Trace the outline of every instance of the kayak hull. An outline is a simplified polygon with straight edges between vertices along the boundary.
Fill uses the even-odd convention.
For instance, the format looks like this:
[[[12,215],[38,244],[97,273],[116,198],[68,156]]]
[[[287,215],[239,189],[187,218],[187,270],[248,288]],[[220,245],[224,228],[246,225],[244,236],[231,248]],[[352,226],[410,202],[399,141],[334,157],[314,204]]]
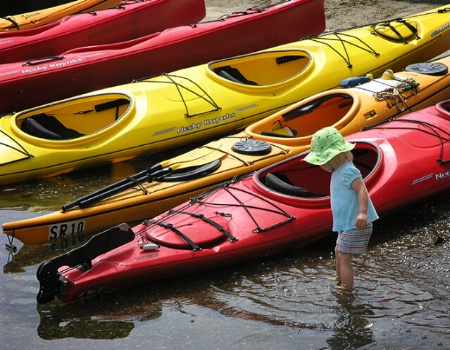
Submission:
[[[163,30],[160,26],[155,32],[149,32],[126,41],[117,41],[111,44],[77,47],[67,51],[61,51],[49,56],[33,56],[0,66],[0,94],[4,100],[0,105],[0,113],[9,113],[108,87],[128,83],[136,79],[172,71],[205,63],[212,60],[248,53],[299,40],[304,37],[318,35],[325,29],[324,0],[291,0],[286,3],[248,10],[215,20],[191,25],[180,25],[190,23],[189,19],[179,21],[178,26]],[[194,2],[188,11],[176,2],[174,16],[186,16],[198,6]],[[158,16],[160,21],[165,21],[166,14]],[[203,9],[197,14],[205,14]],[[247,33],[245,37],[241,37],[243,32]],[[152,22],[144,17],[143,21]],[[65,89],[59,88],[64,83]],[[184,7],[189,3],[184,1]]]
[[[332,221],[329,192],[329,173],[302,160],[308,152],[296,156],[262,169],[252,175],[247,175],[199,195],[167,212],[133,227],[123,224],[116,233],[127,243],[118,242],[106,251],[102,246],[96,247],[91,243],[42,264],[38,270],[37,276],[41,284],[38,302],[50,302],[54,296],[66,302],[145,281],[171,277],[258,258],[318,241],[331,233]],[[448,191],[450,183],[450,99],[437,105],[382,123],[346,137],[347,140],[356,144],[354,149],[355,165],[360,169],[373,203],[381,218],[435,195]],[[290,183],[291,188],[301,186],[305,192],[301,196],[285,193],[266,182],[269,174],[283,175]],[[119,228],[112,228],[93,237],[97,244],[103,241],[102,234],[111,238],[111,233]],[[87,262],[79,257],[93,257]],[[422,167],[414,167],[419,161]],[[45,300],[41,298],[46,291]]]
[[[117,7],[86,13],[67,16],[59,20],[40,27],[21,31],[0,32],[0,64],[23,61],[22,64],[29,60],[58,55],[66,51],[79,47],[108,44],[130,40],[172,27],[197,22],[203,19],[206,13],[204,1],[200,0],[187,1],[163,0],[129,0],[121,2]],[[94,30],[96,35],[91,35]]]

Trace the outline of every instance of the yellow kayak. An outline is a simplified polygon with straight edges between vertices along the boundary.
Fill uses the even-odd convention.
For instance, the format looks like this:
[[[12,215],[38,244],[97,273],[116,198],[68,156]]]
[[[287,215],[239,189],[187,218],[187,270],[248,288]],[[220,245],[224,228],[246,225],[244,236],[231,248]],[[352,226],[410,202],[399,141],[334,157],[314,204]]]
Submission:
[[[26,13],[0,17],[0,31],[8,31],[23,30],[38,27],[43,25],[60,19],[66,16],[78,13],[95,11],[103,9],[111,8],[121,3],[122,0],[77,0],[56,6],[33,11]]]
[[[287,107],[247,127],[244,131],[213,141],[186,153],[162,162],[132,176],[63,206],[61,211],[34,218],[3,224],[3,232],[9,236],[11,244],[14,237],[27,244],[57,242],[63,240],[81,242],[89,234],[97,232],[122,222],[133,223],[156,215],[169,209],[211,187],[237,176],[251,172],[307,150],[313,133],[324,126],[333,125],[346,135],[359,131],[366,126],[433,105],[450,97],[450,56],[434,61],[409,65],[406,70],[394,73],[387,69],[381,78],[372,79],[366,76],[340,81],[349,88],[338,88],[319,93]],[[362,84],[353,87],[357,82]]]
[[[316,93],[337,87],[342,79],[369,73],[380,74],[386,69],[399,70],[411,63],[422,62],[450,49],[449,5],[391,22],[391,27],[408,28],[410,35],[397,40],[375,31],[381,25],[372,25],[330,33],[252,53],[216,61],[144,79],[131,83],[104,89],[43,105],[0,118],[0,184],[5,184],[52,176],[113,162],[118,162],[238,130],[302,99]]]

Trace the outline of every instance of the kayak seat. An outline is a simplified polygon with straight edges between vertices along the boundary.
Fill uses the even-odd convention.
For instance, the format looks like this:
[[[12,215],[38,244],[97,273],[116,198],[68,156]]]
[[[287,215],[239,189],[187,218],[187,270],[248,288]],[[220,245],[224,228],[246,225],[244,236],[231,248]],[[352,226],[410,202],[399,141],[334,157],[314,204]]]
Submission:
[[[215,72],[220,76],[226,79],[237,83],[249,85],[258,85],[256,82],[248,80],[249,79],[245,78],[239,70],[230,66],[226,66],[215,69]]]
[[[306,189],[300,187],[294,186],[284,174],[278,173],[269,173],[266,175],[265,182],[266,186],[274,191],[296,197],[305,197],[310,198],[319,197],[323,197],[323,195],[316,194],[312,193]]]
[[[72,139],[77,138],[84,135],[77,131],[66,127],[56,118],[51,116],[46,115],[44,112],[40,114],[36,115],[25,119],[22,125],[22,130],[27,133],[33,136],[46,139],[55,140],[61,140]]]

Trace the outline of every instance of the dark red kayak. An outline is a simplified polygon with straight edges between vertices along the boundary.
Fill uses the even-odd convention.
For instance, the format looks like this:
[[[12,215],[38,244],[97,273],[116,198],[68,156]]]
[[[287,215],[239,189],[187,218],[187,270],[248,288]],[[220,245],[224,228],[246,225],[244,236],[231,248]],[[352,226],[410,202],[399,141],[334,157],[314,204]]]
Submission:
[[[10,113],[107,87],[128,83],[141,78],[202,64],[214,60],[249,53],[300,40],[305,37],[317,35],[323,32],[325,27],[324,0],[289,0],[273,5],[250,9],[224,16],[217,20],[188,25],[174,27],[130,40],[103,45],[79,47],[47,57],[29,59],[0,65],[0,114]]]
[[[132,228],[126,224],[119,225],[96,235],[83,246],[41,264],[37,272],[40,288],[37,298],[39,303],[51,302],[55,296],[64,302],[148,280],[162,279],[263,257],[320,240],[331,233],[332,221],[329,192],[330,174],[302,160],[307,153],[303,153],[210,190],[167,212]],[[378,214],[382,217],[448,190],[450,185],[450,99],[433,107],[375,125],[345,138],[356,145],[353,151],[355,164],[361,172]]]
[[[175,0],[124,0],[119,6],[109,9],[71,15],[54,22],[35,28],[25,30],[0,32],[0,64],[22,61],[58,55],[66,51],[79,47],[107,44],[135,39],[170,27],[199,22],[204,18],[206,11],[204,0],[179,1]]]

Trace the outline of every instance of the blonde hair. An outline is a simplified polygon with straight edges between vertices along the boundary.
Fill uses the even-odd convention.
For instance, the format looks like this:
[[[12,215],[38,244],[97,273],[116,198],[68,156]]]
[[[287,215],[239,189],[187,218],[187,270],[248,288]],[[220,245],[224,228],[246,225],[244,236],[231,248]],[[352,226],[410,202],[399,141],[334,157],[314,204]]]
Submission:
[[[332,169],[336,169],[342,164],[346,162],[352,162],[353,160],[353,155],[351,151],[347,151],[338,154],[329,161],[328,164]]]

